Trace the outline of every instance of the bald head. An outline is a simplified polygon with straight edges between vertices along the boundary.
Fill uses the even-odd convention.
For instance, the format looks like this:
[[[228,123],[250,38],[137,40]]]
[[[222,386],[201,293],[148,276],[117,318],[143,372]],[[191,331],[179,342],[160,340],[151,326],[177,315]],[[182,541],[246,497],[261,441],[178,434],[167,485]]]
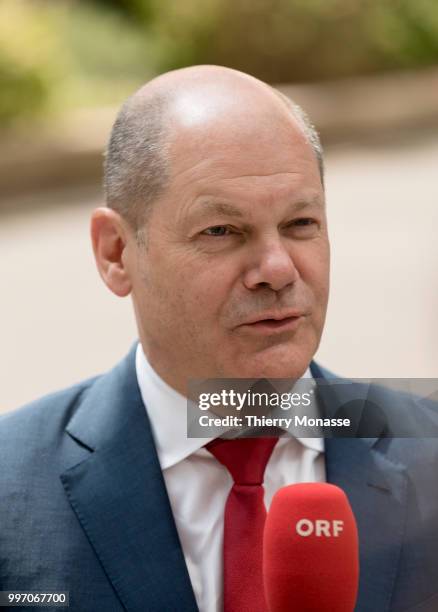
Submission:
[[[302,109],[288,98],[266,84],[248,75],[231,69],[215,66],[196,66],[166,73],[154,79],[141,88],[124,103],[114,124],[106,153],[105,168],[105,191],[107,205],[120,213],[135,230],[143,225],[153,202],[163,193],[171,180],[174,163],[173,143],[190,135],[192,142],[199,142],[200,147],[204,140],[227,137],[232,143],[246,134],[261,130],[270,131],[284,123],[294,123],[296,137],[305,139],[314,152],[323,184],[323,168],[322,149],[317,133]]]

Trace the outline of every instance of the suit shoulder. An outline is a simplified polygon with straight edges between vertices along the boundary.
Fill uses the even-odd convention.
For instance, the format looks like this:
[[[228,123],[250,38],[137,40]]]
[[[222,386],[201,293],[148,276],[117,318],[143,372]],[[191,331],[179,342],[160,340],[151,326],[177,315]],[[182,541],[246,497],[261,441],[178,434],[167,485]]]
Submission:
[[[67,423],[73,412],[80,403],[83,396],[101,376],[97,376],[83,381],[67,388],[48,394],[25,405],[0,416],[0,447],[8,440],[24,440],[29,434],[33,438],[45,431],[47,432],[54,428],[58,429]]]
[[[323,386],[332,387],[334,391],[334,397],[339,406],[348,406],[349,410],[360,410],[361,420],[367,421],[369,425],[375,426],[381,423],[386,435],[393,438],[430,439],[436,440],[438,436],[438,403],[434,397],[429,395],[428,387],[417,386],[415,392],[408,387],[409,380],[379,379],[374,378],[352,379],[339,376],[313,362],[311,368],[314,378],[322,381]],[[374,431],[373,426],[369,431]]]

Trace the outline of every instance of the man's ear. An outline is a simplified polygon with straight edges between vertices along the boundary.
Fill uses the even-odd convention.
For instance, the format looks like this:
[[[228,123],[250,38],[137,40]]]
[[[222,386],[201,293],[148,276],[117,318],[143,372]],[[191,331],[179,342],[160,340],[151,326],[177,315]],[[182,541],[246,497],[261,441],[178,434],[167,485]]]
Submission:
[[[132,289],[132,285],[127,263],[126,250],[128,246],[129,230],[126,223],[116,211],[105,207],[98,207],[92,214],[90,227],[93,250],[96,262],[100,275],[107,286],[116,296],[123,297],[129,295]]]

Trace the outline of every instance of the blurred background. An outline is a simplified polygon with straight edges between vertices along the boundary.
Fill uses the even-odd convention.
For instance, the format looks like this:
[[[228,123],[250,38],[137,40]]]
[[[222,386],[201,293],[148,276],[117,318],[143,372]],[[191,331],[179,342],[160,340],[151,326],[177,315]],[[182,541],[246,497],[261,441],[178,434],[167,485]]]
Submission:
[[[99,0],[0,0],[0,259],[1,263],[0,372],[0,411],[6,411],[47,392],[106,370],[125,354],[137,336],[129,301],[116,298],[106,290],[95,271],[88,234],[89,211],[102,202],[101,180],[102,153],[119,103],[143,83],[162,71],[200,63],[213,63],[240,69],[279,87],[307,110],[321,134],[326,153],[327,196],[332,245],[332,289],[326,329],[316,359],[339,374],[356,377],[438,377],[438,3],[434,0]]]

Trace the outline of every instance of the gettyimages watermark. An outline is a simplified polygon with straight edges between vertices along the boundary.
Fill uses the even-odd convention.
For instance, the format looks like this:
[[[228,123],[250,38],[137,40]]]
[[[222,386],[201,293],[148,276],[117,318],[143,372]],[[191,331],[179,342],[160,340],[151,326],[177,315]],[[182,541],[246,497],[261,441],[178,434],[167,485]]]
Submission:
[[[190,381],[187,406],[187,436],[193,438],[231,437],[246,436],[251,437],[275,435],[301,438],[330,437],[396,437],[423,438],[438,437],[438,379],[315,379],[311,377],[298,379],[207,379]]]

